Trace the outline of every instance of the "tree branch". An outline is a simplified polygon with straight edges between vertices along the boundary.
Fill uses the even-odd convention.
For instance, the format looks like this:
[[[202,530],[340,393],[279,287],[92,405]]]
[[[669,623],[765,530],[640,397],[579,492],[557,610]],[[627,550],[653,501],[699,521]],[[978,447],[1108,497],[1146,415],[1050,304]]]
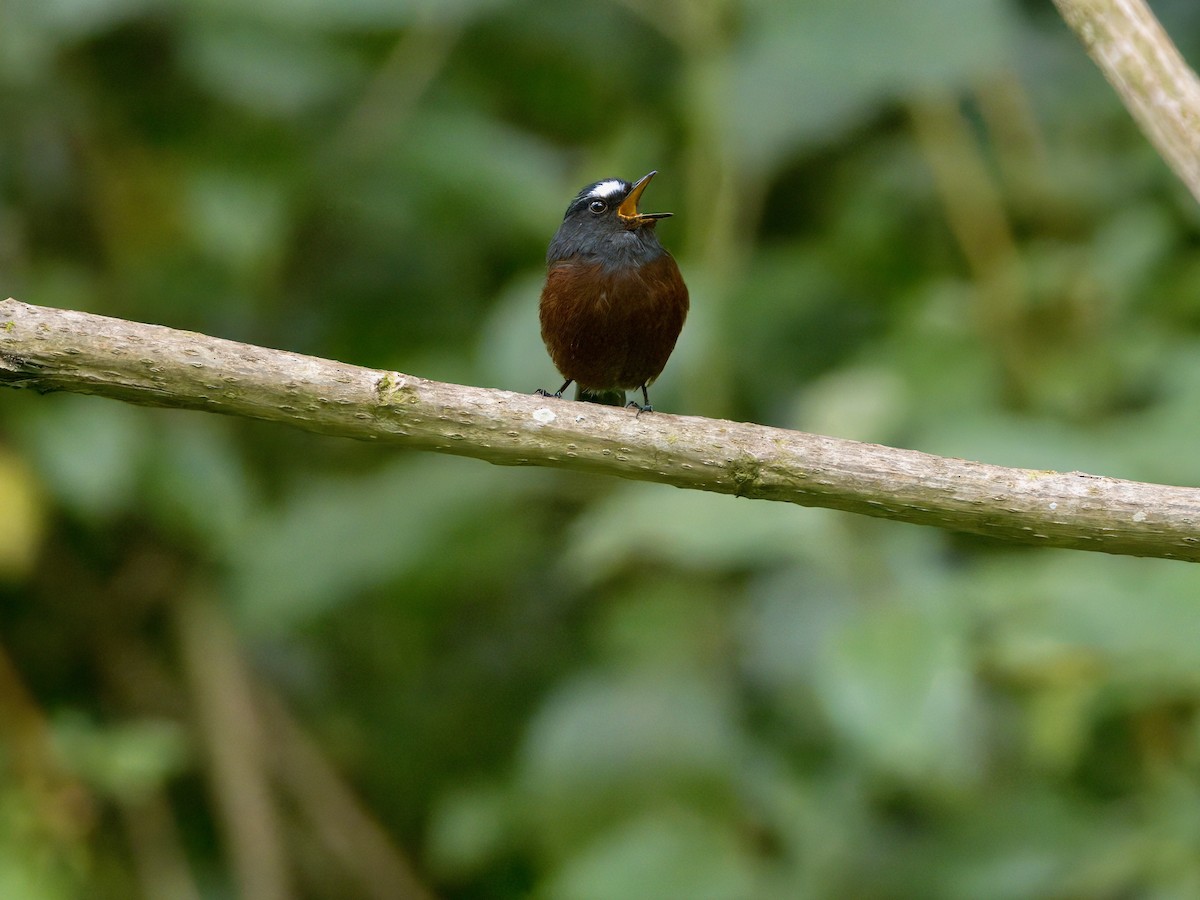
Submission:
[[[120,319],[32,306],[10,299],[0,303],[0,385],[91,394],[152,406],[189,408],[284,423],[313,432],[473,457],[504,465],[539,465],[600,473],[740,496],[831,508],[1037,545],[1200,561],[1200,489],[1138,483],[1084,474],[1015,469],[749,424],[655,413],[638,416],[631,411],[502,391],[447,384]]]
[[[1115,89],[1148,138],[1196,199],[1200,202],[1200,80],[1184,60],[1154,15],[1142,0],[1053,0],[1064,20],[1077,34],[1092,58]]]

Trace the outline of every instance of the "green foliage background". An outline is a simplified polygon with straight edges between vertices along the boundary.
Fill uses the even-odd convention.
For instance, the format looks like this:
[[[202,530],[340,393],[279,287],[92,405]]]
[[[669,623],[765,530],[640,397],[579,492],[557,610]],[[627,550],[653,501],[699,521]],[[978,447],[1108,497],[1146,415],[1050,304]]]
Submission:
[[[1011,548],[909,526],[647,485],[358,446],[244,421],[135,408],[97,399],[3,393],[0,406],[0,897],[45,900],[73,897],[403,897],[405,865],[432,894],[466,898],[1185,897],[1200,896],[1200,573],[1185,564]],[[660,170],[646,202],[678,214],[660,227],[692,286],[693,315],[653,398],[659,409],[748,420],[1007,464],[1200,484],[1200,216],[1048,4],[1010,0],[584,0],[260,0],[17,0],[0,10],[0,292],[34,303],[95,311],[441,379],[522,391],[556,384],[535,321],[543,252],[571,195],[589,180]],[[1188,58],[1200,62],[1200,6],[1166,0],[1153,4]]]

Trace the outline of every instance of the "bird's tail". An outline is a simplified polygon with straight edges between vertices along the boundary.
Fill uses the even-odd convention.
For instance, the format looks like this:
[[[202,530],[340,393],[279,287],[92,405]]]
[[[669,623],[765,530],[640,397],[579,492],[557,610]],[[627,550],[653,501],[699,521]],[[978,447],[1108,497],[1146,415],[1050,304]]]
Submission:
[[[624,407],[626,403],[626,395],[624,391],[615,389],[609,390],[600,390],[585,388],[576,384],[575,400],[620,407]]]

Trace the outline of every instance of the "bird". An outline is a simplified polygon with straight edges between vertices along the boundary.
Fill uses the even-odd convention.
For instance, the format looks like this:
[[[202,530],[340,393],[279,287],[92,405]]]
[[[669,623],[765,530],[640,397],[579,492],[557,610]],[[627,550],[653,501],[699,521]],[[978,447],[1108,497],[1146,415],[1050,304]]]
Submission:
[[[643,213],[638,210],[639,200],[657,171],[652,171],[634,183],[617,178],[604,179],[585,186],[570,203],[546,254],[547,275],[538,306],[542,339],[555,366],[565,381],[555,393],[539,388],[538,395],[560,397],[573,381],[577,400],[638,409],[638,415],[652,410],[647,390],[663,370],[677,342],[689,309],[689,293],[677,264],[657,238],[656,223],[672,213]],[[640,389],[643,402],[626,401],[626,391]]]

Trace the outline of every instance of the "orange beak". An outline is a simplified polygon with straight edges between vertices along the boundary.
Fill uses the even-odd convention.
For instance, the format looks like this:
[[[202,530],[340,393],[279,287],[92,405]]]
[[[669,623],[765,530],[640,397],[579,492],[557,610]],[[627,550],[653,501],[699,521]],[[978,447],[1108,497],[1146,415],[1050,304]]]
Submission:
[[[636,227],[663,218],[670,217],[673,213],[639,213],[637,207],[642,194],[652,178],[656,175],[656,171],[651,171],[635,183],[627,196],[618,207],[617,213],[620,219],[629,227]]]

